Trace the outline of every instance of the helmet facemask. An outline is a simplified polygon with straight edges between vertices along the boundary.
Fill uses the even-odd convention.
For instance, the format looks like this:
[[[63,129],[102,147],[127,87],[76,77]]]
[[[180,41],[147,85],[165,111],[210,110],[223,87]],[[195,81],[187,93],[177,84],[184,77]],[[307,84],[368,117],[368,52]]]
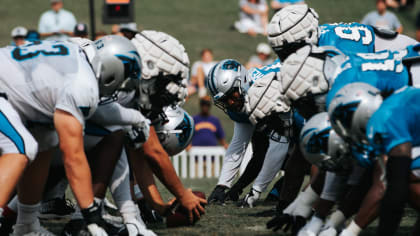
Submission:
[[[244,95],[244,91],[242,91],[241,82],[240,80],[235,80],[232,87],[224,94],[219,98],[214,100],[215,105],[225,112],[227,113],[228,111],[235,112],[242,112],[244,109],[245,99]]]
[[[154,122],[155,119],[162,120],[159,118],[165,118],[160,115],[164,115],[163,108],[169,106],[176,106],[179,101],[178,95],[170,93],[166,88],[168,84],[172,82],[177,84],[181,86],[185,86],[183,83],[183,79],[180,74],[176,75],[169,74],[165,75],[162,71],[158,75],[151,78],[147,80],[141,80],[139,87],[139,104],[146,116]]]
[[[345,86],[340,90],[332,101],[330,107],[330,111],[331,123],[338,135],[353,145],[356,145],[361,147],[368,148],[369,142],[366,136],[366,129],[368,122],[372,116],[382,104],[383,98],[379,90],[373,86],[363,83],[354,83]]]

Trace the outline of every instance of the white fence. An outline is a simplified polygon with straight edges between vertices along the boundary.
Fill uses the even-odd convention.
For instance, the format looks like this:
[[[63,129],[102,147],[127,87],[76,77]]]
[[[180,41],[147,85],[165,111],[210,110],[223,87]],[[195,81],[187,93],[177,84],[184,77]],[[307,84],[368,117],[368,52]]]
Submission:
[[[178,175],[182,178],[218,178],[222,167],[224,155],[226,150],[222,147],[195,147],[197,146],[191,148],[188,152],[184,151],[176,156],[171,157],[173,165]],[[244,158],[241,165],[240,170],[240,175],[243,172],[251,156],[252,152],[251,145],[249,145]]]

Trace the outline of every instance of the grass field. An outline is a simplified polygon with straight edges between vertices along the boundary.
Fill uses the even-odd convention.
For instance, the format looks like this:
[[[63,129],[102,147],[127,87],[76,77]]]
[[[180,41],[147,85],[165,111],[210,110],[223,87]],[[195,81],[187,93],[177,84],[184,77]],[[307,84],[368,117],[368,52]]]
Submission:
[[[136,0],[136,21],[142,29],[151,29],[164,31],[178,38],[185,46],[192,62],[199,58],[199,51],[203,48],[209,48],[213,49],[216,59],[235,58],[244,63],[254,51],[257,43],[267,41],[263,36],[251,37],[228,30],[238,16],[238,0]],[[261,204],[253,209],[240,209],[233,205],[222,206],[211,206],[207,208],[207,215],[194,227],[171,229],[166,229],[160,225],[151,227],[159,234],[166,235],[272,235],[273,233],[265,229],[265,224],[268,218],[257,218],[248,216],[248,214],[270,208]],[[49,7],[49,0],[0,0],[0,45],[7,45],[10,41],[10,31],[16,26],[20,25],[36,30],[40,14]],[[305,1],[319,13],[321,23],[332,22],[345,22],[358,21],[369,11],[374,9],[374,0],[307,0]],[[80,22],[88,22],[88,11],[87,0],[64,0],[66,9],[71,10]],[[404,13],[396,12],[404,27],[404,33],[413,36],[415,32],[414,23],[416,14],[420,8],[418,3],[415,9]],[[216,183],[215,179],[207,180],[185,180],[184,184],[192,189],[204,191],[208,195]],[[213,108],[214,113],[221,119],[229,141],[232,134],[232,124],[220,110]],[[95,0],[97,18],[97,30],[104,30],[110,33],[110,27],[102,24],[100,19],[101,7],[103,0]],[[413,224],[413,214],[409,211],[403,221],[400,235],[409,235],[409,226]],[[197,97],[193,97],[186,103],[186,109],[192,114],[196,114],[198,107]],[[51,222],[47,224],[56,234],[60,232],[63,222]],[[374,226],[368,229],[361,235],[374,235]],[[165,198],[169,199],[171,195],[162,188]]]
[[[206,207],[206,214],[194,227],[166,228],[164,224],[154,225],[148,226],[159,235],[262,235],[266,236],[273,235],[288,235],[281,232],[274,232],[267,230],[265,226],[270,217],[255,217],[250,215],[261,211],[270,209],[272,206],[260,201],[256,207],[252,208],[240,208],[231,203],[224,206],[212,205]],[[204,191],[207,197],[218,180],[215,179],[204,179],[200,180],[183,180],[185,186],[194,190]],[[397,236],[406,236],[410,235],[411,226],[415,223],[415,214],[411,209],[407,209],[406,213]],[[66,221],[48,221],[43,223],[54,233],[60,233]],[[376,222],[362,232],[361,236],[375,236]],[[172,198],[171,194],[161,187],[161,191],[164,198],[168,200]],[[266,197],[265,193],[262,199]]]

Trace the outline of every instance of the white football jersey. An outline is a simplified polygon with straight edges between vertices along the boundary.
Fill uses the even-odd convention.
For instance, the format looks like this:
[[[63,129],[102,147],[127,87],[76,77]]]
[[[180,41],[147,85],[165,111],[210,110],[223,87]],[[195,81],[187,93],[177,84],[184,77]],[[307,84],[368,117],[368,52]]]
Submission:
[[[8,47],[0,49],[0,92],[6,93],[9,101],[18,112],[22,119],[29,122],[51,123],[54,111],[58,109],[68,112],[78,119],[81,124],[84,125],[84,120],[91,116],[96,109],[99,101],[99,94],[97,81],[94,73],[82,50],[77,45],[68,42],[48,41],[36,42],[19,47]]]

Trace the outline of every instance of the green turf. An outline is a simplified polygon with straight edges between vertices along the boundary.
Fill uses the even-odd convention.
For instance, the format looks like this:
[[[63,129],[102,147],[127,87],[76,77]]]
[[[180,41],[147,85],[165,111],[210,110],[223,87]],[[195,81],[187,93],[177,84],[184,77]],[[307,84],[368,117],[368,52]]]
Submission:
[[[206,207],[206,213],[203,217],[194,227],[166,228],[164,224],[152,225],[148,227],[152,229],[159,235],[268,235],[288,235],[279,232],[274,233],[264,227],[271,217],[259,217],[249,216],[251,214],[272,208],[272,205],[260,201],[255,208],[239,208],[235,204],[230,203],[224,206],[216,205],[211,205]],[[183,180],[185,187],[204,192],[208,196],[218,180],[214,179],[197,179],[193,180],[189,179]],[[414,225],[415,217],[415,212],[408,208],[399,230],[397,236],[406,236],[410,235],[411,226]],[[59,234],[67,221],[44,221],[43,223],[51,232]],[[364,230],[361,236],[374,236],[377,224],[375,221],[371,226]],[[170,200],[173,196],[159,184],[159,187],[164,200]],[[242,196],[249,191],[248,187]],[[262,200],[267,195],[263,194]],[[67,195],[71,197],[71,193]],[[269,186],[272,187],[273,183]]]

